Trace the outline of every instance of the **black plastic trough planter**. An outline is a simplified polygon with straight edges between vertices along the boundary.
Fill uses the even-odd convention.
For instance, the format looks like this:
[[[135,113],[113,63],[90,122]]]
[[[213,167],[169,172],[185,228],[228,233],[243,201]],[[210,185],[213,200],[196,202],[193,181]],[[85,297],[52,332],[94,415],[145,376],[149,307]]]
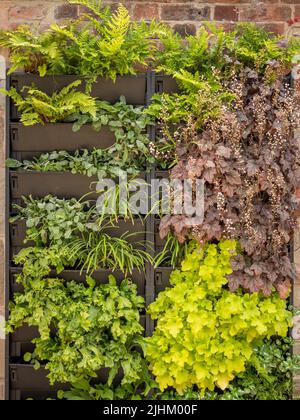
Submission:
[[[169,283],[170,276],[173,270],[173,268],[169,267],[160,267],[156,269],[155,270],[155,290],[156,296],[162,291],[166,289],[170,284]]]
[[[10,171],[10,185],[11,199],[19,199],[23,196],[27,196],[31,195],[35,198],[41,198],[48,194],[67,199],[74,198],[78,199],[86,195],[86,199],[93,200],[97,199],[96,187],[98,180],[96,177],[88,177],[83,175],[66,172],[52,172],[22,171]]]
[[[118,76],[115,82],[109,79],[99,77],[93,85],[91,95],[111,103],[117,102],[122,95],[125,97],[128,104],[137,105],[142,105],[146,103],[147,93],[147,74],[141,74],[134,76],[130,75],[122,76]],[[84,91],[86,86],[85,79],[79,76],[73,75],[65,75],[40,77],[32,74],[19,73],[15,73],[11,75],[10,83],[13,88],[14,86],[17,90],[21,90],[25,86],[32,86],[33,84],[40,90],[49,95],[55,91],[60,90],[76,80],[82,80],[82,85],[78,87],[79,90]],[[11,119],[14,121],[19,120],[19,114],[15,106],[11,103]]]
[[[9,129],[10,141],[12,157],[21,161],[25,159],[32,160],[33,157],[37,157],[42,153],[63,150],[70,152],[82,149],[92,150],[93,148],[104,149],[112,146],[115,142],[115,137],[112,131],[106,125],[98,132],[93,129],[91,125],[84,125],[77,133],[72,130],[73,124],[69,123],[38,125],[26,127],[19,123],[11,123]]]
[[[58,390],[66,390],[71,387],[67,384],[56,384],[51,386],[47,377],[46,378],[47,371],[43,368],[37,369],[36,371],[32,365],[12,364],[9,366],[10,388],[10,400],[22,400],[30,398],[37,399],[46,399],[50,397],[55,398]]]
[[[98,178],[94,176],[89,178],[85,175],[77,174],[73,174],[69,172],[51,172],[29,171],[19,171],[10,171],[9,175],[11,200],[15,200],[19,201],[23,196],[28,196],[30,195],[35,198],[42,198],[49,194],[50,194],[59,198],[67,198],[65,199],[75,198],[79,199],[83,197],[87,200],[96,200],[100,196],[97,193],[97,188]],[[146,174],[143,172],[137,177],[141,179],[145,179]]]
[[[117,225],[113,226],[105,227],[104,232],[108,234],[113,237],[119,237],[124,234],[129,233],[128,242],[133,243],[140,242],[144,242],[146,239],[145,224],[139,219],[135,219],[133,224],[131,220],[123,221],[125,220],[119,220]],[[33,245],[29,242],[24,245],[24,241],[26,234],[26,223],[22,220],[10,224],[10,242],[13,247],[23,247]]]
[[[155,88],[156,93],[177,93],[179,92],[179,88],[177,83],[176,80],[169,76],[165,75],[156,75],[156,79]]]
[[[52,386],[51,386],[47,377],[48,371],[43,367],[37,370],[34,369],[33,365],[19,364],[9,364],[10,388],[10,400],[22,400],[30,398],[33,399],[44,400],[50,398],[57,399],[57,390],[69,390],[71,385],[67,384],[56,383]],[[109,369],[105,368],[97,372],[98,376],[93,382],[98,383],[96,382],[106,383],[109,375]],[[122,376],[122,372],[119,371],[115,379],[115,383],[120,383]]]

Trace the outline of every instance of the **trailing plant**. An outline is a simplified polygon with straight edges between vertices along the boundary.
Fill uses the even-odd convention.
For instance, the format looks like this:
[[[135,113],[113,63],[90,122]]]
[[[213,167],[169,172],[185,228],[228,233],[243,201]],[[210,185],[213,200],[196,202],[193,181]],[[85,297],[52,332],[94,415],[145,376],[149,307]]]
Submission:
[[[225,88],[221,82],[220,76],[216,73],[209,79],[198,73],[193,74],[186,70],[181,70],[171,75],[177,80],[182,92],[180,93],[166,94],[168,93],[156,94],[152,97],[152,102],[146,112],[152,117],[157,118],[166,136],[166,140],[169,141],[170,137],[165,129],[169,130],[169,124],[177,124],[187,121],[193,114],[197,120],[197,127],[200,128],[208,118],[217,118],[221,113],[222,105],[227,103],[230,104],[234,99],[234,95]]]
[[[155,267],[166,266],[170,266],[174,268],[178,267],[181,261],[185,259],[188,252],[189,247],[187,242],[183,243],[183,244],[178,241],[178,239],[171,234],[168,234],[166,241],[162,250],[156,255],[155,262]]]
[[[292,339],[287,337],[282,339],[264,340],[263,343],[254,347],[252,356],[246,365],[246,370],[239,374],[235,378],[223,392],[220,388],[216,391],[207,391],[202,398],[199,392],[194,389],[187,389],[181,396],[174,390],[170,389],[163,392],[159,391],[157,383],[152,379],[147,370],[147,365],[145,365],[145,370],[142,379],[135,384],[111,386],[104,384],[91,385],[87,380],[74,385],[69,391],[64,392],[60,391],[58,396],[70,400],[115,400],[120,399],[135,400],[139,399],[164,400],[197,400],[201,399],[210,400],[288,400],[291,398],[293,385],[293,374],[299,370],[300,366],[300,357],[291,355],[290,351],[292,343]],[[148,387],[144,384],[148,383]]]
[[[193,237],[200,243],[226,238],[239,240],[243,253],[237,256],[233,264],[233,272],[229,277],[229,285],[232,292],[242,286],[245,290],[253,292],[262,291],[265,295],[270,295],[274,286],[283,298],[287,296],[294,276],[294,271],[288,255],[288,244],[291,239],[296,221],[295,211],[297,207],[295,191],[300,179],[298,144],[294,132],[299,122],[299,112],[295,98],[282,79],[278,78],[277,82],[270,85],[252,70],[246,70],[230,82],[231,88],[236,97],[231,107],[223,107],[222,114],[217,120],[208,120],[200,132],[197,127],[197,117],[191,116],[189,122],[178,130],[176,139],[178,163],[171,171],[171,178],[183,180],[189,179],[193,182],[197,179],[203,179],[205,183],[204,191],[204,214],[203,223],[192,227],[186,214],[166,216],[161,223],[161,236],[165,237],[171,229],[180,242]]]
[[[172,390],[163,392],[159,391],[157,383],[152,379],[148,371],[145,370],[144,378],[134,384],[111,386],[107,384],[100,384],[92,385],[87,381],[81,381],[80,383],[74,384],[70,390],[66,391],[58,391],[58,399],[75,400],[196,400],[200,399],[199,393],[191,390],[186,391],[183,395],[179,395],[176,391]]]
[[[10,222],[12,223],[19,220],[26,220],[26,242],[30,241],[34,241],[37,246],[42,246],[52,242],[58,245],[62,245],[64,243],[78,232],[82,232],[86,229],[88,224],[95,213],[95,208],[93,208],[89,202],[85,202],[74,199],[66,200],[49,195],[41,199],[33,199],[32,196],[26,197],[22,197],[23,202],[23,206],[14,205],[14,209],[18,212],[15,216],[11,217]]]
[[[216,70],[226,76],[248,67],[256,71],[261,75],[265,73],[266,69],[276,61],[284,72],[294,63],[295,56],[300,48],[300,40],[294,37],[277,36],[252,23],[238,23],[233,31],[226,31],[212,23],[206,23],[205,27],[201,26],[196,35],[191,35],[183,39],[171,29],[163,31],[159,36],[162,46],[156,54],[156,67],[160,70],[172,75],[183,70],[195,74],[201,74],[208,80]]]
[[[15,264],[26,264],[29,272],[31,265],[43,270],[50,271],[52,255],[52,249],[62,248],[58,254],[63,256],[61,263],[66,267],[78,266],[90,273],[100,268],[119,269],[125,272],[131,272],[135,268],[143,270],[146,262],[152,262],[151,256],[145,249],[146,242],[136,240],[133,244],[129,241],[134,234],[126,232],[119,237],[111,237],[111,230],[117,230],[118,226],[99,214],[96,207],[87,202],[82,202],[75,199],[65,200],[49,195],[41,199],[23,198],[26,207],[15,206],[19,212],[10,221],[25,220],[27,228],[25,242],[34,241],[37,246],[23,250],[14,258]],[[38,261],[43,254],[43,262]],[[50,257],[47,256],[49,249]]]
[[[10,48],[12,67],[9,72],[24,68],[26,72],[37,73],[41,76],[63,74],[73,74],[85,76],[102,76],[115,80],[117,75],[135,74],[138,69],[144,68],[152,57],[156,49],[155,36],[163,30],[162,25],[153,22],[149,25],[145,22],[132,22],[126,8],[121,3],[113,13],[108,7],[102,7],[102,1],[87,0],[69,1],[69,3],[84,6],[87,12],[82,14],[80,18],[76,20],[65,21],[61,24],[52,24],[49,29],[42,33],[35,32],[28,26],[22,26],[12,31],[0,31],[0,46]]]
[[[133,244],[129,242],[129,238],[136,234],[125,233],[118,237],[112,237],[106,233],[104,227],[104,232],[84,232],[82,237],[72,239],[68,245],[71,259],[75,257],[81,269],[91,273],[100,268],[108,268],[114,271],[118,269],[125,273],[132,273],[133,269],[144,270],[146,262],[152,263],[152,258],[145,248],[145,243],[137,241]]]
[[[148,112],[160,120],[160,124],[186,122],[193,114],[199,128],[209,119],[216,118],[222,114],[222,105],[230,104],[235,97],[225,82],[231,79],[233,75],[238,74],[248,68],[254,70],[261,76],[266,75],[269,81],[275,81],[278,74],[285,75],[291,70],[296,54],[300,52],[300,40],[295,37],[285,38],[273,35],[255,24],[247,23],[238,24],[233,31],[227,32],[213,24],[209,23],[200,28],[196,35],[183,38],[170,29],[160,33],[160,41],[162,45],[156,55],[156,67],[158,71],[162,71],[176,79],[180,91],[179,93],[155,95]]]
[[[136,295],[136,286],[127,280],[123,280],[120,286],[117,286],[114,276],[109,276],[109,283],[97,286],[92,278],[87,277],[87,285],[70,281],[65,283],[59,279],[36,279],[34,287],[26,288],[23,294],[16,294],[10,305],[10,316],[7,326],[7,332],[12,332],[24,325],[34,326],[38,328],[40,336],[33,340],[35,347],[33,353],[26,353],[24,357],[25,361],[33,363],[35,368],[39,368],[41,363],[46,363],[45,367],[49,372],[48,376],[51,384],[55,382],[75,382],[97,376],[96,372],[102,368],[109,368],[109,384],[113,381],[120,368],[124,374],[121,384],[125,385],[138,379],[142,368],[142,356],[136,348],[143,329],[139,322],[139,312],[143,307],[143,298]]]
[[[283,338],[269,341],[265,340],[262,345],[256,347],[248,363],[245,372],[239,374],[224,392],[207,392],[205,398],[213,400],[290,400],[293,388],[293,375],[300,369],[300,356],[291,356],[290,352],[292,341],[290,338]]]
[[[148,368],[148,364],[145,359],[142,359],[142,368],[139,374],[139,378],[134,380],[132,383],[121,384],[116,381],[113,383],[109,381],[105,383],[92,383],[92,381],[82,380],[72,385],[69,391],[58,391],[58,399],[75,400],[134,400],[149,399],[157,388],[157,385],[150,375]]]
[[[155,302],[151,304],[148,310],[152,318],[158,322],[152,337],[146,338],[145,353],[150,363],[150,367],[162,391],[170,386],[175,388],[179,394],[196,385],[203,396],[208,388],[211,392],[217,387],[224,391],[237,374],[245,371],[247,364],[254,352],[254,348],[261,343],[263,339],[278,336],[285,337],[292,322],[292,313],[287,310],[285,302],[274,292],[269,298],[257,293],[245,294],[241,290],[232,294],[226,287],[228,281],[226,277],[232,272],[230,260],[237,252],[237,245],[235,241],[224,240],[216,244],[207,244],[202,248],[196,243],[191,244],[190,252],[182,264],[181,270],[174,270],[170,279],[171,287],[160,293]]]
[[[76,256],[71,259],[68,247],[65,245],[54,245],[47,247],[32,247],[24,248],[12,259],[17,266],[22,266],[22,273],[17,275],[17,282],[23,285],[27,285],[34,284],[36,279],[39,280],[50,275],[51,270],[54,270],[58,276],[65,268],[71,268],[75,266],[76,262]]]
[[[61,110],[58,106],[58,113],[51,122],[73,122],[73,131],[77,132],[85,124],[91,124],[96,131],[100,131],[102,127],[107,126],[114,135],[115,141],[113,145],[108,148],[96,148],[92,151],[86,150],[78,150],[73,153],[62,151],[56,151],[44,153],[30,161],[26,160],[22,162],[11,159],[7,159],[7,166],[11,168],[27,170],[33,170],[46,172],[51,171],[66,171],[74,173],[78,173],[89,176],[98,176],[98,179],[109,176],[119,176],[125,172],[131,175],[136,175],[142,170],[146,169],[147,164],[154,164],[154,159],[149,150],[150,141],[146,129],[149,124],[153,124],[151,118],[145,113],[145,109],[140,106],[135,107],[131,105],[126,104],[126,99],[122,96],[116,104],[112,105],[105,101],[96,100],[96,110],[95,114],[79,112],[74,108],[67,118],[62,118]],[[26,119],[28,126],[30,121],[30,125],[37,122],[27,114]],[[46,120],[47,116],[43,114],[43,108],[39,111],[42,121]]]
[[[39,124],[55,123],[64,120],[74,114],[86,114],[92,117],[96,117],[96,100],[87,94],[76,89],[82,82],[78,80],[60,90],[55,92],[50,96],[39,90],[34,86],[30,87],[26,86],[19,93],[13,86],[9,91],[2,89],[1,93],[5,94],[13,100],[21,115],[20,120],[23,125],[28,126]]]

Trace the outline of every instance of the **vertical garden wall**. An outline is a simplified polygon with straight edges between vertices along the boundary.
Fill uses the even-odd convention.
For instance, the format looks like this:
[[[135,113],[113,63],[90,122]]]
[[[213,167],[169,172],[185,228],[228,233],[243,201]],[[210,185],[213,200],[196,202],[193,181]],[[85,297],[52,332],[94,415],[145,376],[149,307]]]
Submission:
[[[26,27],[0,33],[0,45],[10,49],[11,66],[3,92],[7,97],[7,185],[6,287],[7,317],[6,398],[17,400],[29,398],[104,399],[291,399],[293,378],[299,368],[299,358],[291,353],[293,318],[297,320],[298,314],[292,306],[292,288],[297,279],[293,259],[293,238],[298,208],[299,157],[296,133],[299,121],[297,100],[291,79],[291,72],[299,54],[299,39],[278,37],[253,24],[240,24],[231,33],[207,23],[185,40],[163,23],[131,22],[127,10],[121,5],[113,12],[93,1],[69,2],[87,7],[80,21],[72,20],[37,33]],[[203,211],[199,219],[188,213],[186,203],[197,205],[197,184],[203,185]],[[177,181],[190,187],[175,210]],[[153,191],[153,184],[163,180],[171,183],[171,188]],[[126,173],[125,189],[112,187],[112,181],[123,180]],[[105,201],[100,183],[104,179],[109,181]],[[167,210],[160,207],[168,193],[170,199]]]

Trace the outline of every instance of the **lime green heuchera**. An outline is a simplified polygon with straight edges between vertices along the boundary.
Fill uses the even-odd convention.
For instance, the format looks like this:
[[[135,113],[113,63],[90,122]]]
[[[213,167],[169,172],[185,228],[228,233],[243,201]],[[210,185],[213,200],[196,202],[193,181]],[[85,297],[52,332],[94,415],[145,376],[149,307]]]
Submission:
[[[153,319],[158,320],[153,336],[148,338],[145,351],[152,371],[161,389],[173,387],[180,393],[196,385],[203,395],[206,389],[212,391],[217,387],[224,390],[237,374],[244,371],[246,362],[250,359],[255,345],[272,336],[285,336],[292,323],[292,313],[287,310],[287,304],[274,292],[269,298],[257,293],[249,294],[239,291],[233,294],[226,288],[227,280],[226,276],[232,272],[230,258],[237,254],[237,241],[222,240],[217,244],[207,244],[202,248],[196,243],[191,244],[191,248],[180,270],[175,270],[171,276],[171,283],[173,287],[166,289],[148,309]]]

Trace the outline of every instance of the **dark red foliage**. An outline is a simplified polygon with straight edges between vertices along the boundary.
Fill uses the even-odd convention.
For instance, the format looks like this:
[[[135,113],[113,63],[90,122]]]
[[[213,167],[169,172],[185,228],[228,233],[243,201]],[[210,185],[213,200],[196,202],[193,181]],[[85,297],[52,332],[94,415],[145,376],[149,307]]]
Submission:
[[[179,128],[178,154],[180,158],[178,165],[171,171],[171,179],[194,179],[201,178],[205,180],[205,211],[203,224],[194,227],[189,225],[185,216],[166,216],[161,223],[160,236],[164,237],[171,230],[182,242],[189,238],[193,238],[202,243],[228,238],[239,240],[243,254],[233,261],[233,273],[229,278],[230,289],[235,290],[241,286],[246,290],[252,292],[261,291],[268,296],[275,287],[283,298],[287,295],[294,275],[294,271],[288,253],[288,245],[291,240],[296,221],[295,214],[298,203],[294,192],[300,181],[300,159],[298,143],[294,133],[299,119],[299,114],[292,92],[281,77],[271,84],[265,81],[252,70],[245,70],[238,78],[232,79],[228,85],[236,96],[235,104],[223,108],[220,119],[208,122],[201,131],[197,130],[192,118],[186,126]]]

